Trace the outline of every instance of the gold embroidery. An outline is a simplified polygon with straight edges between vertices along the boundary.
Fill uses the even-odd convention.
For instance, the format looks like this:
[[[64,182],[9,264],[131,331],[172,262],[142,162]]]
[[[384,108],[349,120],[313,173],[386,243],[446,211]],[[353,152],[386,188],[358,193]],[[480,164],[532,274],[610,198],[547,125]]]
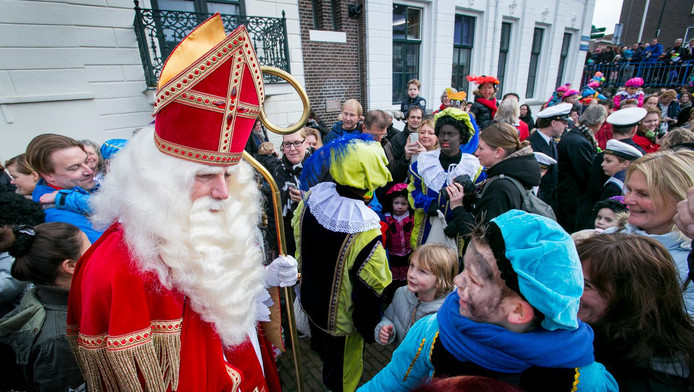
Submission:
[[[225,364],[227,372],[233,384],[231,392],[235,392],[239,390],[238,389],[241,383],[241,374],[236,370],[227,364]]]
[[[180,336],[182,319],[168,321],[154,320],[149,328],[123,335],[111,336],[107,334],[95,335],[84,335],[74,326],[67,326],[68,340],[87,384],[88,390],[104,391],[143,391],[143,381],[145,391],[166,391],[169,386],[176,391],[179,380],[180,354]]]
[[[163,140],[154,132],[155,143],[161,151],[165,151],[172,152],[176,154],[180,154],[181,158],[192,161],[202,163],[210,163],[215,162],[227,163],[231,165],[238,163],[241,159],[242,154],[219,153],[215,151],[204,150],[200,150],[181,145]]]
[[[405,382],[409,376],[410,373],[420,354],[423,348],[427,338],[423,338],[421,342],[417,352],[410,365],[403,379],[403,382]]]
[[[571,392],[576,392],[578,389],[578,385],[580,381],[579,379],[580,377],[580,368],[576,367],[578,368],[575,368],[575,373],[573,385]]]

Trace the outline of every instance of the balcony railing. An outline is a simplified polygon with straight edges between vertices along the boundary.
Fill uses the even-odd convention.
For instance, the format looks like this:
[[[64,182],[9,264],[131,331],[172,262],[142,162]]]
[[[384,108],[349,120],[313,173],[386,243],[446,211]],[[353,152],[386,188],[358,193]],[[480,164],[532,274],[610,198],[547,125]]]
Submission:
[[[606,80],[602,85],[604,87],[619,87],[624,86],[625,82],[631,78],[636,77],[642,77],[645,83],[642,87],[662,88],[676,88],[680,86],[694,84],[694,61],[686,61],[676,64],[668,64],[659,62],[653,63],[647,63],[641,62],[609,63],[585,65],[580,86],[585,86],[594,75],[598,71],[602,73]]]
[[[197,26],[213,14],[182,11],[176,11],[145,9],[139,8],[139,2],[135,0],[135,15],[134,26],[144,70],[146,83],[150,87],[156,87],[158,79],[166,59],[180,41]],[[248,31],[260,65],[272,66],[290,72],[286,22],[284,10],[281,18],[229,15],[222,15],[222,20],[227,33],[244,24]],[[265,83],[272,83],[282,80],[268,74],[265,78]]]

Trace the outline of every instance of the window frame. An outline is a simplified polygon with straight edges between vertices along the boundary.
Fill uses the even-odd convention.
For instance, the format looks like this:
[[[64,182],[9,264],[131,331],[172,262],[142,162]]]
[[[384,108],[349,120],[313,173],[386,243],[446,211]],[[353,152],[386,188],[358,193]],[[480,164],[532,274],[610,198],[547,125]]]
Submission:
[[[573,38],[573,34],[569,32],[564,32],[563,37],[562,45],[560,53],[560,58],[558,66],[557,78],[555,86],[555,89],[562,85],[562,80],[564,76],[566,61],[569,56],[569,49],[571,46]]]
[[[500,81],[498,89],[497,96],[502,96],[504,88],[504,80],[506,77],[508,58],[511,46],[511,37],[513,28],[513,24],[508,21],[503,21],[502,25],[500,41],[498,62],[497,71],[497,79]],[[504,47],[504,37],[506,40],[506,44]],[[506,38],[504,36],[506,32]]]
[[[533,38],[531,46],[530,60],[529,65],[525,98],[533,98],[535,94],[537,75],[542,52],[542,46],[546,29],[542,27],[536,26],[533,32]],[[538,33],[539,35],[539,43],[538,40]]]
[[[405,18],[404,37],[396,37],[396,33],[392,30],[392,49],[393,53],[392,58],[392,83],[391,96],[393,105],[400,104],[405,99],[407,87],[406,83],[412,79],[419,79],[420,67],[422,35],[422,27],[424,8],[416,7],[404,4],[393,3],[393,14],[395,17],[395,7],[403,7]],[[411,38],[409,33],[410,29],[409,17],[410,15],[410,10],[418,10],[419,16],[417,24],[418,34],[418,38]],[[414,71],[408,73],[408,54],[413,54],[410,52],[414,52]],[[403,70],[396,72],[396,47],[400,48],[399,69]]]
[[[472,62],[472,55],[474,47],[476,22],[477,17],[472,15],[460,14],[456,13],[454,19],[453,55],[451,81],[451,85],[459,91],[467,91],[469,88],[469,83],[466,78],[470,73]],[[461,66],[460,57],[465,55],[467,63],[467,70],[463,67],[463,73],[456,72],[456,68]],[[461,23],[460,30],[460,37],[456,37],[455,31],[459,19]],[[465,34],[465,29],[467,20],[468,40],[464,40]]]

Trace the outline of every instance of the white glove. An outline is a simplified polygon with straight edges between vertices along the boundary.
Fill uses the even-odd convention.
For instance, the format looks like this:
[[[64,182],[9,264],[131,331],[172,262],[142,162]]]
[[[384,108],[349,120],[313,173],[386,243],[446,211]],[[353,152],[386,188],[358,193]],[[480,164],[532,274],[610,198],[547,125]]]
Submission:
[[[292,286],[296,283],[298,275],[297,262],[292,256],[280,256],[271,262],[272,263],[265,268],[264,284],[266,288],[273,287],[285,287]]]

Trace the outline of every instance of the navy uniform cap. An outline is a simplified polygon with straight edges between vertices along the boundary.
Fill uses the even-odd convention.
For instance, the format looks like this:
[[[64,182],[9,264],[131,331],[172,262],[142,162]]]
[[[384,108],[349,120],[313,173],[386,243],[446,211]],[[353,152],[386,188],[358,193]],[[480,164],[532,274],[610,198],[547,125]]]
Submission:
[[[637,159],[643,156],[643,155],[639,150],[632,146],[623,142],[613,139],[607,141],[606,148],[604,151],[604,154],[609,154],[626,159],[632,161]]]
[[[542,118],[554,120],[566,120],[569,118],[569,114],[573,106],[572,104],[568,103],[561,103],[556,105],[549,107],[539,112],[537,115],[538,118]]]
[[[630,127],[635,125],[639,123],[647,114],[647,110],[643,108],[639,107],[633,107],[629,108],[626,108],[615,111],[607,117],[606,122],[614,126],[619,127]]]

